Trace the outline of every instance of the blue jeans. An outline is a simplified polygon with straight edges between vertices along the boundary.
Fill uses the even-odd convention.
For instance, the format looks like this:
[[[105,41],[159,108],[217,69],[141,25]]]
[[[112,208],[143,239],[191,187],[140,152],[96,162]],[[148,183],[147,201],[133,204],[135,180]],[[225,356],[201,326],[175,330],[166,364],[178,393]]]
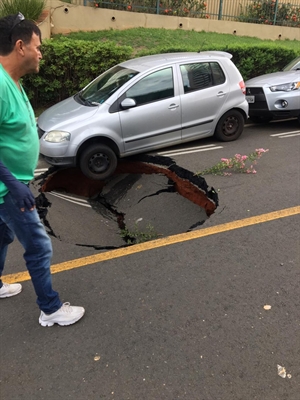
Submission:
[[[37,297],[37,303],[40,309],[47,314],[55,313],[62,305],[58,293],[52,289],[52,282],[50,268],[52,253],[52,245],[50,240],[40,219],[36,209],[31,211],[27,210],[23,212],[16,206],[13,197],[8,193],[4,198],[4,204],[0,204],[0,277],[1,279],[7,252],[8,246],[14,239],[15,234],[25,250],[24,257]],[[0,279],[0,288],[3,284]]]

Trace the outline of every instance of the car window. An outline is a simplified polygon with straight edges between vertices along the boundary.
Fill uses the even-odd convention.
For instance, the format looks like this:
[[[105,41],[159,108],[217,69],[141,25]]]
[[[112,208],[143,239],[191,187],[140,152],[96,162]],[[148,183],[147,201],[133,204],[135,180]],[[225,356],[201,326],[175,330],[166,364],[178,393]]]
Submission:
[[[102,103],[108,99],[113,93],[128,81],[138,74],[138,71],[133,70],[119,66],[116,66],[102,74],[79,93],[80,98],[82,101],[91,102]]]
[[[225,76],[223,71],[218,62],[214,62],[208,63],[207,61],[202,63],[197,63],[181,65],[180,67],[184,88],[184,94],[192,91],[201,90],[213,86],[221,84],[225,82]]]
[[[175,96],[174,95],[174,91],[173,72],[171,67],[154,72],[150,74],[143,78],[133,86],[127,91],[125,97],[134,99],[137,106],[152,102],[161,100]]]
[[[213,81],[213,85],[219,85],[224,83],[226,79],[225,75],[219,63],[215,62],[211,62],[210,65],[212,71]]]

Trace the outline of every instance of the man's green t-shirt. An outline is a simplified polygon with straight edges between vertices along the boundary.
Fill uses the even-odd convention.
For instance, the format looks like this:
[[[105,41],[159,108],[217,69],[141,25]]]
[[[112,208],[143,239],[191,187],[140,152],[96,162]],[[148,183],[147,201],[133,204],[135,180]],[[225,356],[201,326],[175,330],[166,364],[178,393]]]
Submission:
[[[0,63],[0,160],[19,181],[27,183],[34,178],[34,171],[37,165],[39,153],[39,142],[35,118],[33,110],[25,92],[21,86],[21,92],[15,83]],[[3,203],[3,198],[8,192],[7,188],[0,179],[0,204]]]

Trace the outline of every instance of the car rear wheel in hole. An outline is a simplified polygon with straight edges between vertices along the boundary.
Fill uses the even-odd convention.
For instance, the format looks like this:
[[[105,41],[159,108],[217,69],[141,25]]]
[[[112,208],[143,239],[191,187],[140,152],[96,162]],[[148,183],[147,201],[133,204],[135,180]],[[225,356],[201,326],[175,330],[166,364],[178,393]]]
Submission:
[[[244,126],[244,118],[241,112],[237,110],[231,110],[224,114],[220,119],[216,127],[214,135],[218,140],[226,142],[236,140],[241,134],[243,130]]]
[[[80,158],[79,163],[80,168],[84,175],[91,179],[98,180],[102,180],[107,178],[112,175],[115,170],[117,166],[117,157],[115,153],[109,146],[102,144],[93,144],[85,149],[82,154]]]

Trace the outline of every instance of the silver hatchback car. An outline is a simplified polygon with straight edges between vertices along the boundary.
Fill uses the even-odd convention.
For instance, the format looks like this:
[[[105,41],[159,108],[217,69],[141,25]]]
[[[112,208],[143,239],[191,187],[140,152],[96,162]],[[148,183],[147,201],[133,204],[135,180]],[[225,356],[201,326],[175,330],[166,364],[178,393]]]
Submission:
[[[212,51],[197,53],[179,53],[161,54],[137,58],[118,64],[99,76],[78,93],[46,110],[38,119],[38,127],[40,139],[40,153],[49,164],[60,166],[79,166],[82,172],[91,179],[104,179],[112,175],[120,158],[206,137],[213,136],[222,141],[232,141],[240,136],[248,116],[248,104],[245,97],[245,86],[242,76],[231,60],[231,53]]]

